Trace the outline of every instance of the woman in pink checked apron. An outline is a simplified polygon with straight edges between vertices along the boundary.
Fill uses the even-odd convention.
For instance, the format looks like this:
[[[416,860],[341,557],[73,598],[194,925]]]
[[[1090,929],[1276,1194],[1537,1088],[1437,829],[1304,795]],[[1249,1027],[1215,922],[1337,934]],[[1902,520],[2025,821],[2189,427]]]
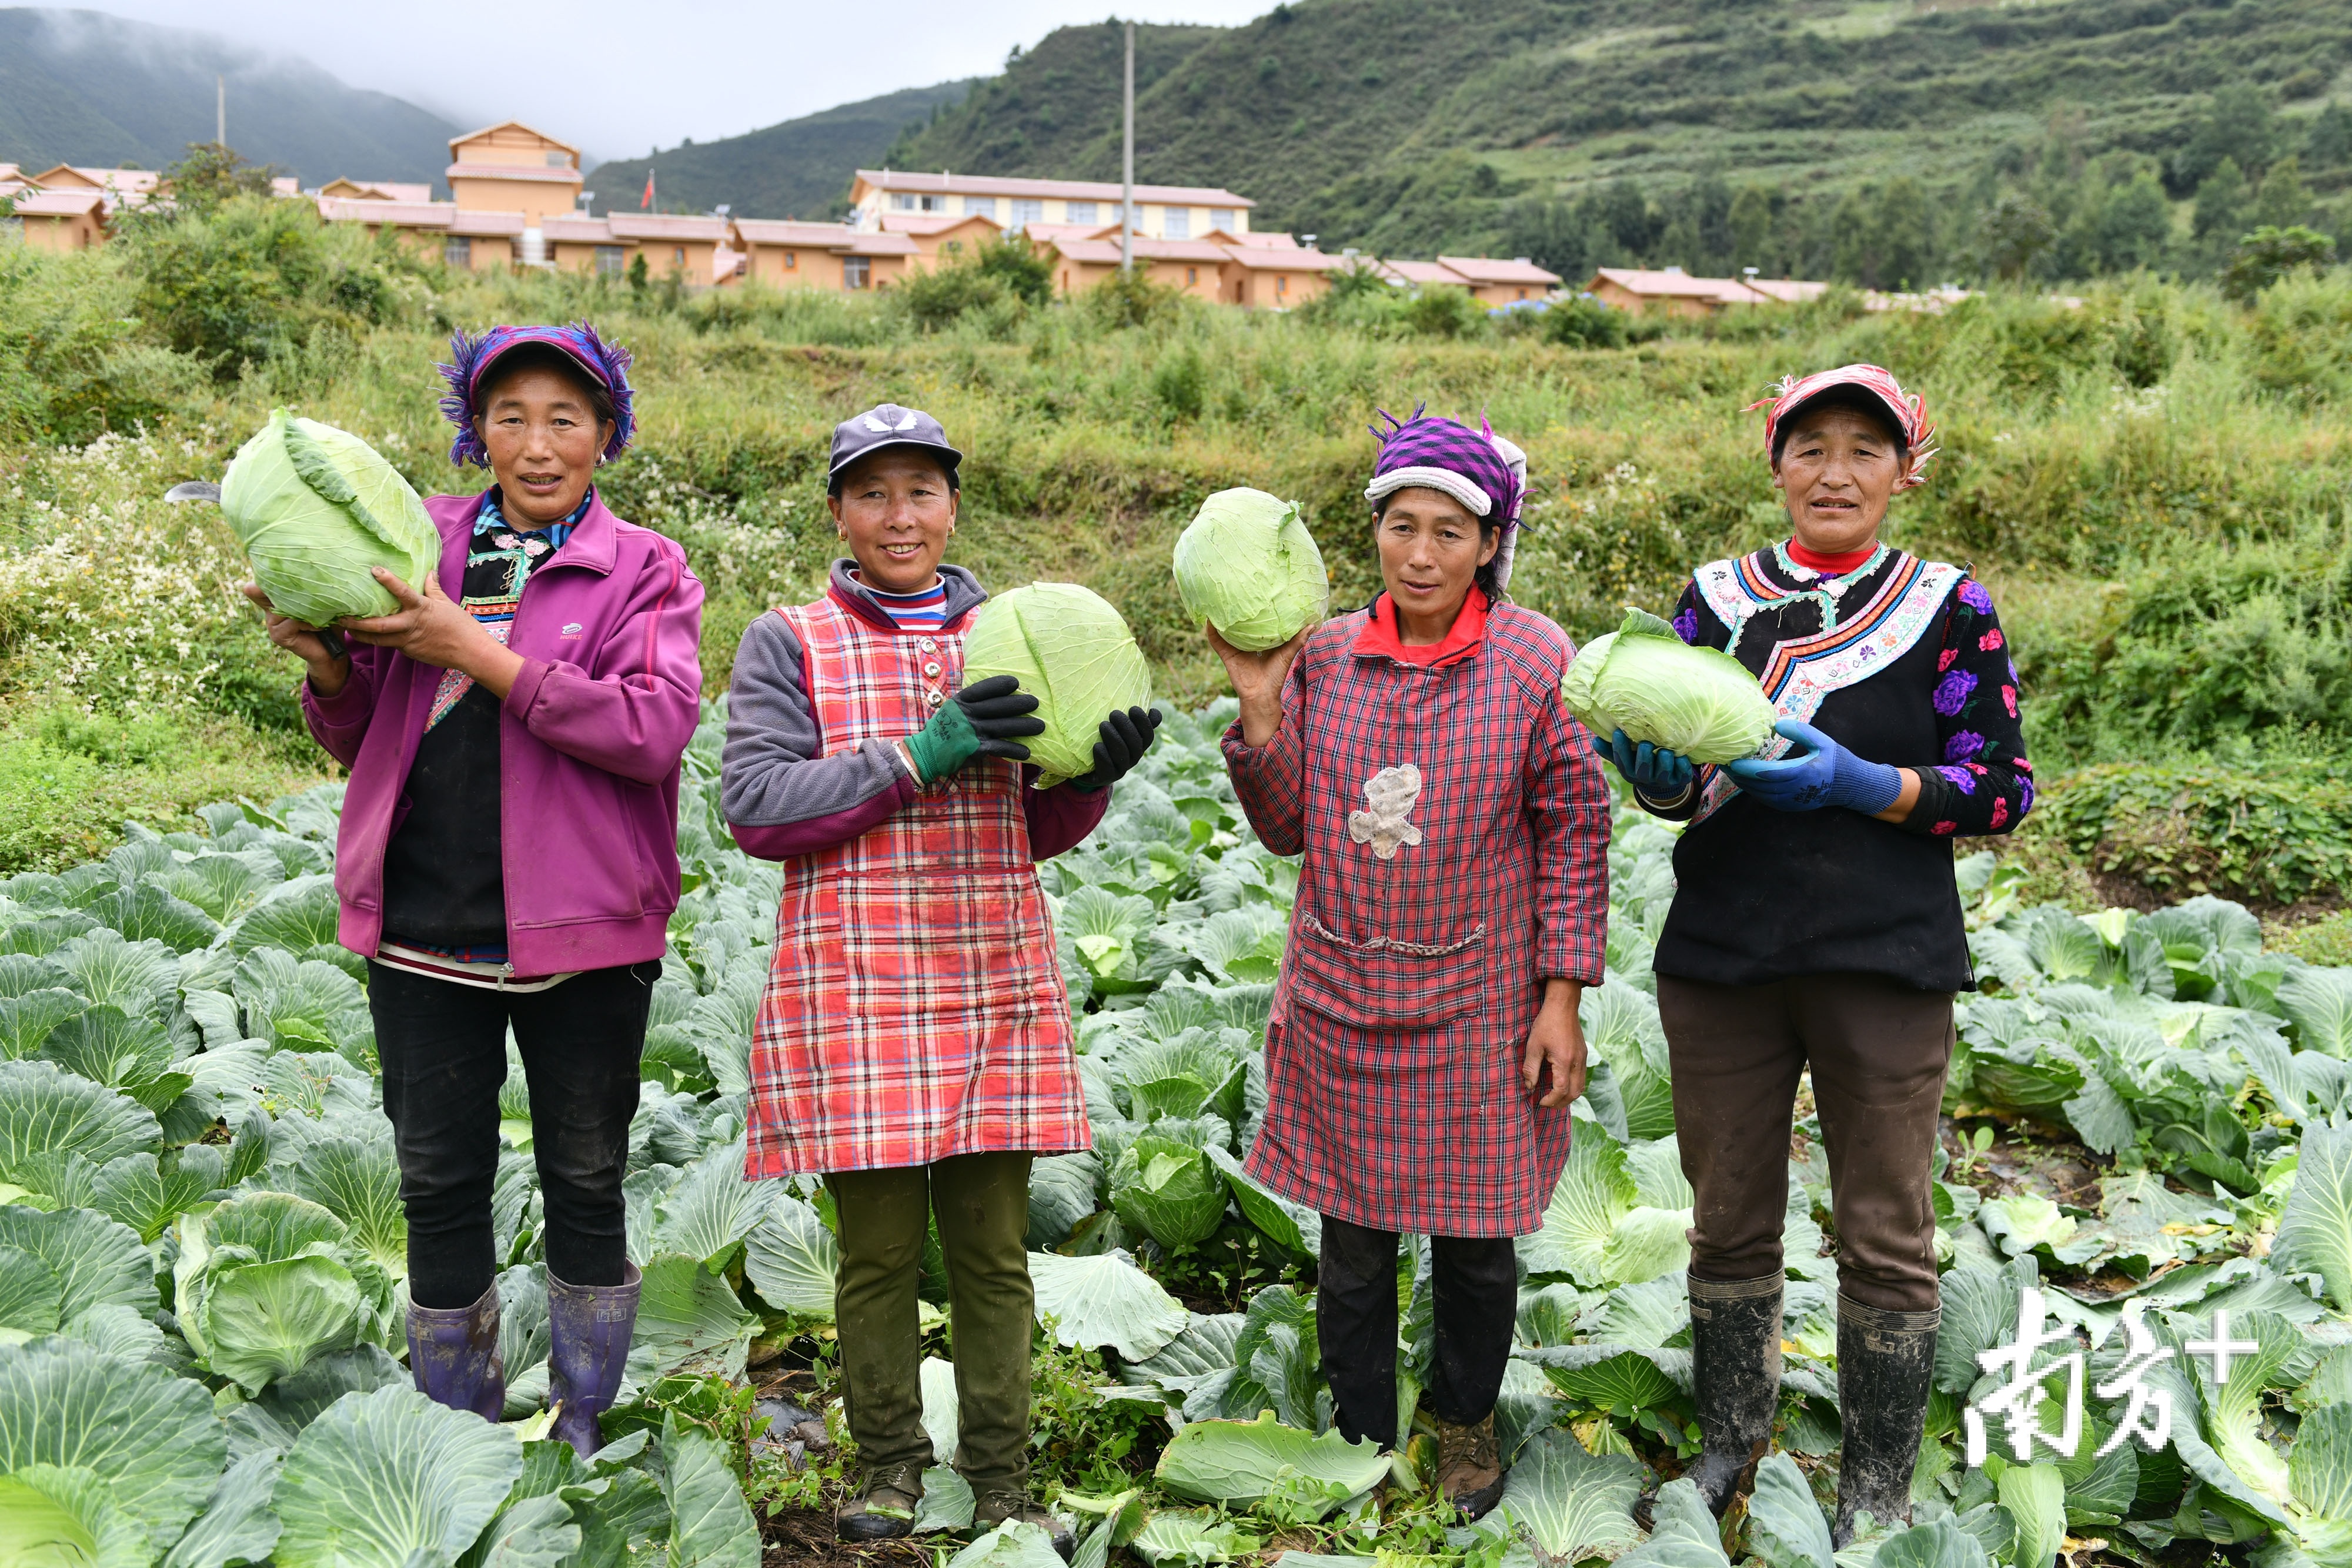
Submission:
[[[849,1420],[866,1470],[859,1498],[838,1521],[845,1540],[878,1540],[908,1534],[932,1448],[922,1426],[917,1282],[929,1218],[936,1217],[950,1281],[960,1420],[957,1466],[972,1488],[982,1528],[1016,1517],[1046,1527],[1067,1556],[1069,1535],[1026,1494],[1033,1296],[1024,1246],[1031,1159],[1091,1145],[1053,936],[1034,863],[1076,844],[1104,815],[1112,782],[1134,766],[1152,740],[1159,715],[1135,707],[1104,721],[1089,774],[1039,791],[1022,739],[1045,728],[1011,675],[961,685],[962,636],[987,593],[967,570],[941,562],[957,521],[961,455],[930,415],[887,403],[838,425],[832,444],[828,504],[855,559],[836,561],[824,598],[762,615],[747,629],[734,668],[723,771],[723,807],[742,848],[785,865],[773,967],[754,1033],[747,1176],[824,1172],[837,1206],[842,1256],[835,1303]]]
[[[1524,454],[1489,431],[1420,415],[1386,428],[1368,491],[1385,590],[1370,605],[1262,653],[1241,653],[1209,630],[1242,703],[1223,747],[1239,800],[1269,849],[1305,856],[1265,1050],[1271,1103],[1246,1164],[1258,1181],[1323,1215],[1317,1323],[1338,1427],[1349,1437],[1398,1440],[1395,1367],[1399,1232],[1432,1238],[1436,1343],[1427,1406],[1438,1427],[1440,1490],[1472,1518],[1498,1500],[1506,1477],[1492,1422],[1517,1307],[1514,1237],[1536,1230],[1570,1148],[1570,1105],[1585,1084],[1585,1049],[1576,1015],[1582,987],[1603,979],[1609,800],[1583,729],[1560,707],[1559,684],[1573,652],[1559,627],[1505,597],[1525,474]]]

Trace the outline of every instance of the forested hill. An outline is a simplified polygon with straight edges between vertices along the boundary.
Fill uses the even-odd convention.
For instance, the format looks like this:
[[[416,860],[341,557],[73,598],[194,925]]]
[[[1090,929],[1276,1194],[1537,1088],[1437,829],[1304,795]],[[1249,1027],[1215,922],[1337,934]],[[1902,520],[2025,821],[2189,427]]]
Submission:
[[[2000,186],[2111,159],[2106,184],[2144,168],[2183,200],[2204,175],[2188,156],[2221,89],[2254,89],[2273,117],[2259,152],[2301,151],[2304,131],[2352,58],[2352,0],[2066,0],[2009,5],[1856,0],[1296,0],[1240,28],[1206,29],[1171,64],[1177,28],[1139,76],[1138,178],[1224,184],[1261,201],[1261,223],[1402,253],[1528,236],[1547,198],[1570,201],[1625,176],[1648,196],[1654,242],[1672,220],[1670,195],[1709,176],[1773,193],[1776,220],[1791,202],[1826,213],[1845,191],[1912,176],[1942,219]],[[1116,178],[1118,152],[1115,26],[1061,30],[892,151],[895,166]],[[2324,191],[2342,176],[2305,154],[2302,175]],[[1088,83],[1065,80],[1083,62],[1095,62]]]
[[[968,78],[853,102],[721,141],[657,150],[646,158],[607,162],[592,171],[598,211],[637,209],[649,169],[654,170],[658,207],[666,211],[707,212],[723,202],[739,217],[824,219],[844,206],[854,170],[879,162],[895,138],[961,100],[975,83]]]
[[[0,159],[37,171],[59,163],[161,168],[184,157],[189,143],[212,141],[216,130],[216,77],[226,80],[229,144],[251,162],[271,164],[313,186],[341,176],[439,183],[448,159],[447,139],[463,129],[396,97],[351,87],[315,65],[257,54],[209,36],[83,11],[0,8]]]

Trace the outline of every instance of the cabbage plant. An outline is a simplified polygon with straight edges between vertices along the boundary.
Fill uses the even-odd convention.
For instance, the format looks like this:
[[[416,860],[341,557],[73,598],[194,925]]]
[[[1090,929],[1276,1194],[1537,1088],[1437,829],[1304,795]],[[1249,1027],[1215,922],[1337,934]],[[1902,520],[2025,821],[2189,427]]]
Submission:
[[[1640,610],[1630,610],[1618,631],[1595,639],[1578,653],[1562,683],[1562,700],[1571,713],[1601,737],[1621,728],[1631,740],[1654,742],[1700,763],[1722,763],[1754,755],[1770,737],[1778,715],[1751,674],[1724,652],[1685,644],[1669,622]]]
[[[1047,788],[1091,770],[1101,722],[1115,711],[1150,704],[1150,671],[1122,617],[1109,603],[1080,585],[1040,581],[994,596],[980,610],[965,640],[964,682],[969,685],[1000,674],[1011,674],[1040,702],[1037,716],[1047,728],[1025,742],[1041,772],[1037,787]]]
[[[315,626],[330,626],[339,616],[375,616],[394,613],[398,602],[370,573],[380,565],[419,590],[440,559],[440,535],[414,489],[386,460],[359,437],[316,421],[296,418],[280,407],[235,456],[225,477],[219,505],[247,551],[256,579],[279,612]]]
[[[1301,505],[1248,487],[1234,487],[1211,495],[1176,542],[1172,566],[1181,601],[1194,621],[1204,621],[1234,647],[1251,653],[1278,646],[1323,616],[1328,603],[1328,583],[1324,560],[1303,519]]]

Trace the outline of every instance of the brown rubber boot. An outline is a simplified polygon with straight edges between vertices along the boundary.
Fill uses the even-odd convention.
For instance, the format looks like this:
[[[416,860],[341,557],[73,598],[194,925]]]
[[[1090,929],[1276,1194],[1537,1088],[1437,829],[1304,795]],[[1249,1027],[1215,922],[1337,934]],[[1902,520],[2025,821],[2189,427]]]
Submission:
[[[865,1542],[908,1537],[924,1492],[920,1469],[911,1464],[882,1467],[870,1472],[856,1501],[842,1511],[837,1519],[837,1535],[845,1542]]]
[[[1438,1419],[1437,1485],[1442,1496],[1471,1521],[1485,1516],[1501,1498],[1507,1472],[1501,1462],[1491,1412],[1475,1425],[1463,1426]]]

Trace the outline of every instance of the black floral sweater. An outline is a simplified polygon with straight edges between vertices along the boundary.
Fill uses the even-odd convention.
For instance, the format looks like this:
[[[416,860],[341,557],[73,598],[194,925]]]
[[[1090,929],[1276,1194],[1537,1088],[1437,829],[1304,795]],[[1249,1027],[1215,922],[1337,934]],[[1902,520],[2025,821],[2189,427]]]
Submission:
[[[1963,575],[1944,599],[1939,623],[1889,664],[1825,697],[1811,723],[1864,758],[1913,769],[1920,778],[1919,800],[1902,825],[1841,809],[1781,813],[1740,792],[1684,834],[1675,852],[1678,892],[1656,952],[1659,972],[1727,984],[1757,984],[1803,974],[1856,971],[1889,974],[1927,990],[1972,988],[1961,911],[1950,870],[1952,838],[2008,833],[2032,807],[2035,782],[2023,742],[2020,681],[1989,592]],[[1685,590],[1673,620],[1684,641],[1725,651],[1760,675],[1779,643],[1818,634],[1824,612],[1817,599],[1789,597],[1749,616],[1738,643],[1693,580]],[[1748,558],[1751,568],[1792,596],[1813,587],[1820,575],[1790,568],[1769,549]],[[1845,605],[1865,603],[1905,558],[1894,553],[1844,591]],[[1689,801],[1656,814],[1687,820],[1696,811],[1696,791]]]

